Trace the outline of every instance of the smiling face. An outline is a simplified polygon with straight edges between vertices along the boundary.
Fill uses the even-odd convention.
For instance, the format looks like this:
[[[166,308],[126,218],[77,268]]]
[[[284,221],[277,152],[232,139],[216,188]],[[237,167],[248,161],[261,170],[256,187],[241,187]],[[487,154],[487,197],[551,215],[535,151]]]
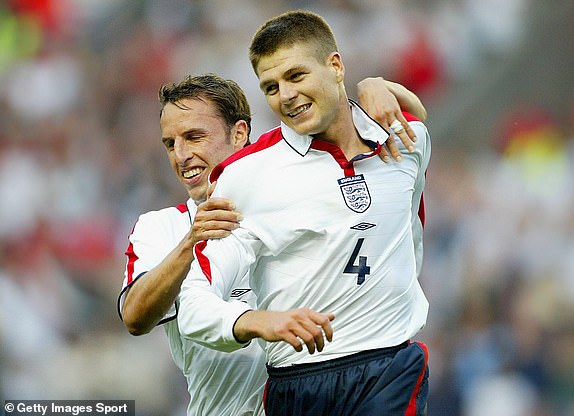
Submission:
[[[181,100],[176,103],[167,103],[163,109],[160,120],[162,142],[166,150],[172,169],[193,200],[197,204],[205,200],[207,191],[209,174],[216,165],[244,146],[247,140],[247,127],[245,121],[239,121],[233,126],[228,126],[223,118],[219,114],[211,101],[195,98]]]
[[[322,63],[311,43],[300,43],[295,45],[281,48],[269,55],[262,56],[257,65],[256,70],[260,83],[260,87],[264,94],[269,105],[285,124],[300,134],[310,134],[318,137],[329,136],[329,132],[336,128],[336,121],[340,109],[347,105],[343,84],[344,69],[340,56],[337,52],[331,53]]]

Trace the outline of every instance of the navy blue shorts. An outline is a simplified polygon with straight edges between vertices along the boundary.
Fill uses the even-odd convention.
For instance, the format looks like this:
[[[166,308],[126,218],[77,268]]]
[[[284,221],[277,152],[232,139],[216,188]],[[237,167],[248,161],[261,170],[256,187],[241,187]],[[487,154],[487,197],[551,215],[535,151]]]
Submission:
[[[370,416],[374,415],[395,416],[425,416],[428,396],[428,351],[426,345],[418,342],[406,342],[398,346],[366,351],[329,361],[276,368],[268,366],[268,379],[265,391],[264,401],[266,416],[349,416],[353,415]]]

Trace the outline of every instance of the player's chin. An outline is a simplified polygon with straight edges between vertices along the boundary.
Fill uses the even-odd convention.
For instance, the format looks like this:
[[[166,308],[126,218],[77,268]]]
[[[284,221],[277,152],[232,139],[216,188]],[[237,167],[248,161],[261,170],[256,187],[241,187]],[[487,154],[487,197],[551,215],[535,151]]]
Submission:
[[[207,183],[203,183],[199,184],[196,184],[192,186],[185,185],[186,188],[188,192],[189,197],[194,201],[198,203],[204,202],[207,198]]]
[[[291,120],[291,122],[286,124],[299,135],[310,135],[317,134],[318,130],[315,124],[309,121],[303,121],[299,122],[298,120],[296,121]]]

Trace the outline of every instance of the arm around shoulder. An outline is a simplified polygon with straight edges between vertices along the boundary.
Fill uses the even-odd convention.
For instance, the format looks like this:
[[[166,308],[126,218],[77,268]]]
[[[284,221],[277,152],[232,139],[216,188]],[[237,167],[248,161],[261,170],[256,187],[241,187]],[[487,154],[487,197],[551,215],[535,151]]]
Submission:
[[[385,115],[379,113],[387,112],[387,108],[391,110],[393,109],[392,103],[382,107],[378,101],[375,105],[375,100],[388,94],[385,89],[389,91],[396,100],[401,110],[411,113],[422,121],[426,121],[427,117],[426,109],[417,95],[401,84],[386,80],[382,77],[371,77],[361,80],[357,85],[357,92],[362,104],[366,106],[369,113],[377,120],[385,118]]]

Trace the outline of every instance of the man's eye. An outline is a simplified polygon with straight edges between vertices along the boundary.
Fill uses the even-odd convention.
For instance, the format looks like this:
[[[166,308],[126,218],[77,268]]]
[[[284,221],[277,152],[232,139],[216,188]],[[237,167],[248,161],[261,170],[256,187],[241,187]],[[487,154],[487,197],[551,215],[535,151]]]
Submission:
[[[274,84],[273,86],[269,86],[265,88],[265,94],[270,95],[274,94],[277,90],[277,88]]]
[[[163,143],[165,148],[168,149],[172,149],[174,146],[174,141],[172,140],[165,140]]]
[[[185,136],[185,140],[188,142],[196,142],[200,140],[206,136],[199,134],[190,134]]]

